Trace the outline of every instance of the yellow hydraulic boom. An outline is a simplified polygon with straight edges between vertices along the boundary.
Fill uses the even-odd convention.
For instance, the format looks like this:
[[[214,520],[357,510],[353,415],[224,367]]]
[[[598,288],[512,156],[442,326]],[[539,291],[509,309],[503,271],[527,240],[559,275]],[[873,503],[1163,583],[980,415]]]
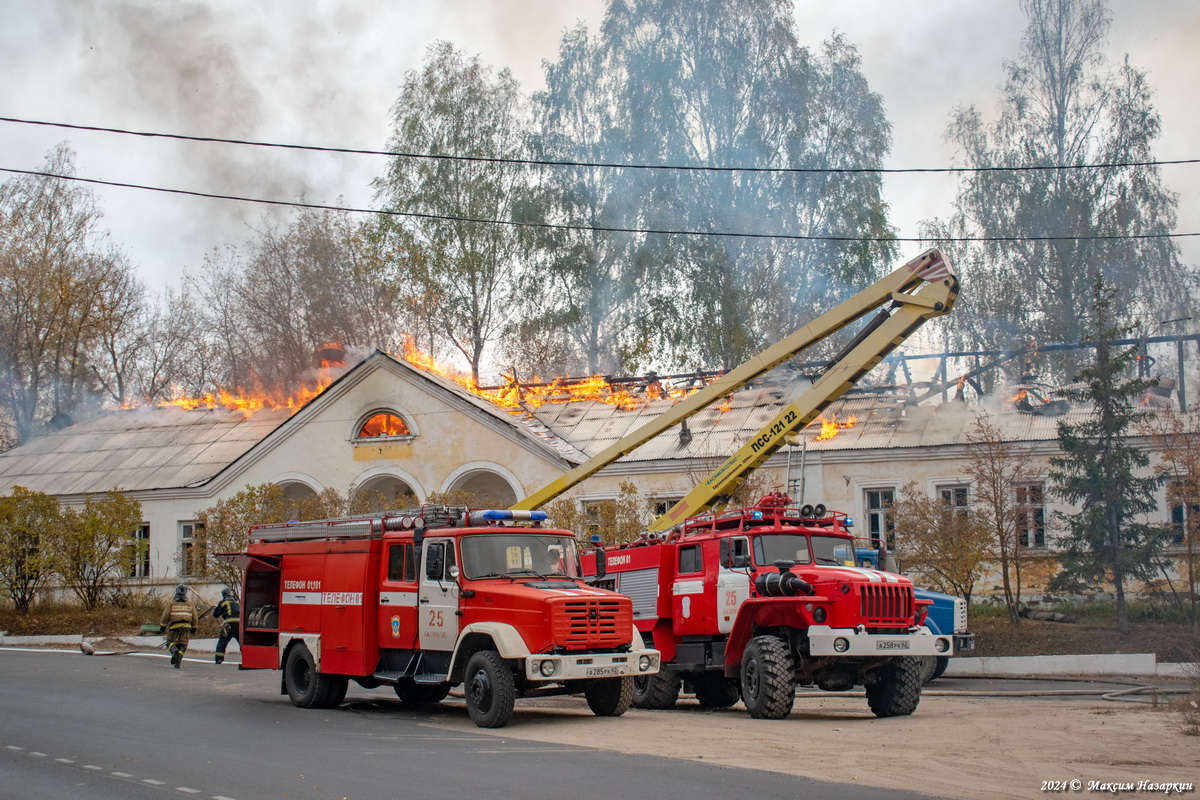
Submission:
[[[514,505],[514,509],[536,509],[651,439],[874,310],[889,303],[826,368],[821,378],[702,483],[651,525],[651,531],[661,531],[688,517],[720,504],[786,440],[787,435],[809,423],[927,320],[950,312],[958,292],[957,277],[947,260],[935,249],[930,249],[716,380],[582,464]]]

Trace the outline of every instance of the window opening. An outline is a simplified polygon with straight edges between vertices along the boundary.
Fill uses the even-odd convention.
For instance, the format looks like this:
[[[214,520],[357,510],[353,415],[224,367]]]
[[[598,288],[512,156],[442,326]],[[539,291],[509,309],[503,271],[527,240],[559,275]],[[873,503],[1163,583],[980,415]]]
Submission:
[[[409,435],[410,431],[407,425],[401,417],[396,414],[388,412],[380,412],[373,415],[364,422],[359,431],[356,438],[362,439],[395,436]]]

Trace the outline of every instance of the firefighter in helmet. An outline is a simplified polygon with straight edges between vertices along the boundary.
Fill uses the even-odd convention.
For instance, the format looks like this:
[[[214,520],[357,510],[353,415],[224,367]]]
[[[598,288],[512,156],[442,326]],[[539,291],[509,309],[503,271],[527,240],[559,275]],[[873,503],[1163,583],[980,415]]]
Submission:
[[[222,598],[214,608],[212,614],[220,623],[220,630],[215,652],[214,660],[216,664],[222,664],[227,646],[231,640],[236,641],[240,644],[240,605],[232,588],[227,586],[222,591]]]
[[[179,668],[190,639],[190,635],[196,631],[198,621],[195,607],[187,599],[187,587],[181,584],[176,587],[172,601],[165,607],[161,620],[161,624],[166,632],[167,646],[172,666],[177,669]]]

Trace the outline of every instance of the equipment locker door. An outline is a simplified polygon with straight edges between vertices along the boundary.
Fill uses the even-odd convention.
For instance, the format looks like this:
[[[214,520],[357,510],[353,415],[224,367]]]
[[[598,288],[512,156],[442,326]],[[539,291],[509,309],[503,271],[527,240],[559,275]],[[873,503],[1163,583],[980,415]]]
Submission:
[[[457,577],[459,573],[455,548],[455,540],[451,538],[427,538],[424,544],[419,586],[418,613],[419,646],[421,650],[449,651],[453,649],[458,635],[458,614],[459,606]]]

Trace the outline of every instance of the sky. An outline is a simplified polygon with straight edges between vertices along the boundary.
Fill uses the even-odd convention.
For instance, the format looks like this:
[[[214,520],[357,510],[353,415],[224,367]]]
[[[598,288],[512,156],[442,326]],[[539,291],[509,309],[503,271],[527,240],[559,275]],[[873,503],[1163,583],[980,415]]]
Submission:
[[[595,32],[607,4],[601,0],[443,0],[372,2],[363,0],[37,0],[0,0],[0,116],[164,133],[382,150],[389,134],[388,116],[407,71],[419,67],[430,44],[444,39],[496,68],[509,68],[528,94],[543,86],[543,62],[555,60],[562,33],[581,21]],[[886,167],[950,167],[955,153],[943,137],[950,113],[959,104],[994,109],[1005,60],[1016,57],[1025,23],[1016,0],[840,0],[796,0],[797,33],[802,44],[815,48],[836,29],[859,47],[869,87],[880,94],[893,127],[894,146]],[[89,178],[222,194],[373,207],[371,180],[384,171],[384,157],[303,153],[219,144],[186,143],[0,122],[0,168],[39,169],[49,149],[65,139],[77,153],[76,174]],[[95,188],[109,232],[153,291],[177,285],[215,249],[243,242],[281,213],[263,206],[118,188]],[[1193,87],[1200,71],[1200,4],[1194,0],[1110,0],[1113,22],[1107,54],[1113,63],[1125,57],[1148,73],[1163,131],[1155,154],[1160,160],[1200,158],[1200,109]],[[956,179],[945,175],[888,175],[884,188],[900,237],[916,237],[920,221],[950,214]],[[1180,196],[1178,233],[1200,232],[1200,164],[1163,168],[1164,183]],[[1200,242],[1181,240],[1187,263],[1200,264]],[[918,243],[901,246],[903,257],[917,254]]]

